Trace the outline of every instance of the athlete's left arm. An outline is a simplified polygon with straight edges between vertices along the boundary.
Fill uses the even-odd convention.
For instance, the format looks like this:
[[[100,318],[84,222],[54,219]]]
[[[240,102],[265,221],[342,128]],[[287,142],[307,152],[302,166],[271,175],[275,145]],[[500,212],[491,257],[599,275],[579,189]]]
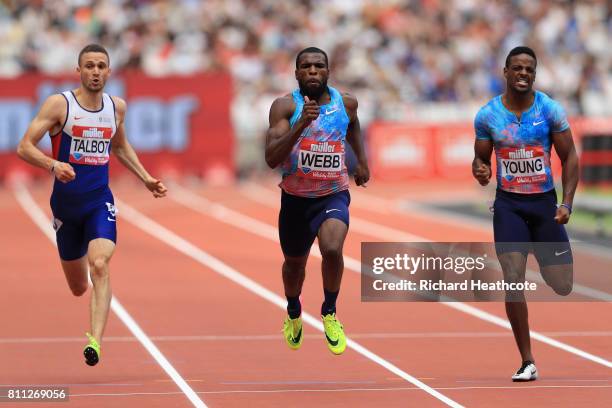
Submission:
[[[165,196],[167,191],[163,183],[149,174],[139,160],[137,155],[126,136],[124,122],[127,107],[126,103],[123,99],[116,97],[112,97],[115,107],[117,123],[117,130],[111,141],[112,147],[112,151],[123,165],[140,178],[145,185],[153,194],[156,198]]]
[[[562,203],[571,208],[579,177],[579,164],[578,157],[572,137],[571,129],[569,128],[560,132],[555,132],[551,133],[554,147],[562,163],[562,175],[563,197]],[[569,221],[570,213],[569,209],[564,206],[559,206],[556,213],[555,220],[561,224],[565,224]]]
[[[370,174],[362,138],[359,120],[357,114],[358,102],[356,98],[348,93],[343,93],[343,102],[350,121],[348,126],[346,138],[355,153],[358,162],[355,171],[354,177],[355,181],[358,186],[365,186],[370,177]]]

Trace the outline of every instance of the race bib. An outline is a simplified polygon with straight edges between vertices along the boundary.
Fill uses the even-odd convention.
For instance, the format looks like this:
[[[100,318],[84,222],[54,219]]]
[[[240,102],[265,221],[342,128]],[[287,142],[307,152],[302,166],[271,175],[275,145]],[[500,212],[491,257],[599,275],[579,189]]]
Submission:
[[[515,148],[500,148],[501,166],[501,175],[502,187],[518,186],[520,185],[545,182],[547,177],[546,172],[545,154],[542,146],[530,146],[517,149]]]
[[[315,179],[324,180],[337,179],[341,177],[344,164],[344,144],[340,141],[326,141],[324,142],[302,139],[299,145],[298,158],[298,171],[304,177]]]
[[[76,125],[72,127],[72,137],[70,151],[69,162],[78,164],[97,165],[103,165],[109,162],[109,147],[112,136],[112,129],[106,127],[84,126],[78,126]]]

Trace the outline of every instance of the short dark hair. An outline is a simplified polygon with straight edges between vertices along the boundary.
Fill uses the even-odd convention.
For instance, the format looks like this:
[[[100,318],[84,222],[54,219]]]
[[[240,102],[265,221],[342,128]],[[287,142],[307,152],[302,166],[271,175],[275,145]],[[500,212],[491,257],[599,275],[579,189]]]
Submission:
[[[327,67],[329,67],[328,57],[326,53],[322,50],[316,47],[307,47],[299,52],[296,57],[296,70],[298,67],[298,62],[301,56],[306,53],[318,53],[323,55],[324,56]]]
[[[519,46],[517,47],[516,47],[511,50],[506,58],[505,63],[505,68],[509,68],[510,61],[511,57],[521,54],[526,54],[534,58],[537,66],[537,58],[534,51],[530,48],[526,46]]]
[[[80,52],[78,56],[78,63],[80,67],[80,63],[82,55],[89,52],[96,52],[105,54],[108,60],[110,66],[110,58],[108,53],[106,49],[102,46],[98,44],[92,44],[89,44],[83,48]]]

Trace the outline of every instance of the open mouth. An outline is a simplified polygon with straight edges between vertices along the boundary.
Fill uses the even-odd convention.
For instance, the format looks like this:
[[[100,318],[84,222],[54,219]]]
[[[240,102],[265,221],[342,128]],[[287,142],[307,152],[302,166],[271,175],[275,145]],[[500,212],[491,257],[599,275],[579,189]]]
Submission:
[[[525,87],[529,85],[528,80],[523,78],[519,78],[516,83],[517,85],[521,86],[525,86]]]

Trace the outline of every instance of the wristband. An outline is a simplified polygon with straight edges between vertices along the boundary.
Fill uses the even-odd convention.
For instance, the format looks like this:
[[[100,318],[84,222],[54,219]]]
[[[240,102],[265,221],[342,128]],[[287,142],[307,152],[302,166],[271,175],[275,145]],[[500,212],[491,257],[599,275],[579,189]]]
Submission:
[[[571,216],[572,211],[572,207],[570,205],[563,203],[558,206],[560,207],[564,207],[568,209]]]
[[[51,172],[49,173],[54,173],[54,169],[56,164],[58,163],[56,162],[58,161],[54,160],[52,165],[49,171]]]

